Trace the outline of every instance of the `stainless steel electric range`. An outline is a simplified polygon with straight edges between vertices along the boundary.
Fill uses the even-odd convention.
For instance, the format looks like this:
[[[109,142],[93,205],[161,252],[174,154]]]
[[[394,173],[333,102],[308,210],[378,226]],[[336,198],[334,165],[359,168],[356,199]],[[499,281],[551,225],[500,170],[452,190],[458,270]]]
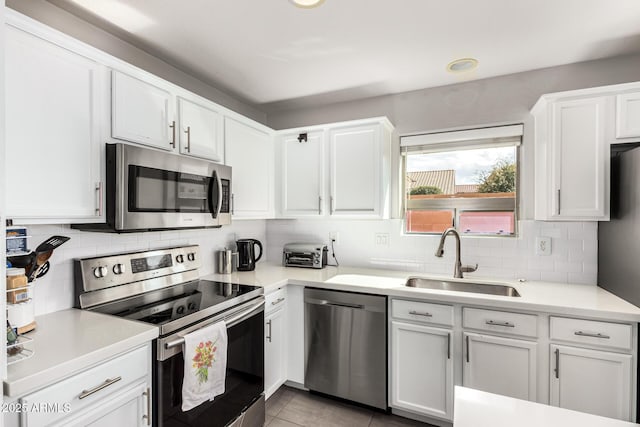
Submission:
[[[159,338],[154,340],[153,387],[153,418],[155,426],[229,426],[258,427],[264,424],[264,302],[263,289],[259,287],[204,280],[199,280],[200,255],[198,245],[75,260],[76,307],[157,325],[159,329]],[[222,320],[226,321],[228,336],[228,349],[225,393],[187,412],[181,411],[184,364],[182,350],[185,334]]]

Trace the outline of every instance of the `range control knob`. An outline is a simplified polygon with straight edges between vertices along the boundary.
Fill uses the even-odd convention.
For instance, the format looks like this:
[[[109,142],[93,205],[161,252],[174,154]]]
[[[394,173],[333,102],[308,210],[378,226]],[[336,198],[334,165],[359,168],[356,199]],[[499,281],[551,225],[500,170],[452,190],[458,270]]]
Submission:
[[[189,302],[187,307],[188,309],[188,310],[192,311],[196,309],[196,304],[193,302]]]
[[[113,266],[113,273],[117,275],[118,275],[122,274],[126,272],[126,268],[124,264],[118,263]]]
[[[184,261],[184,256],[181,254],[176,256],[176,261],[179,263],[183,263]]]
[[[184,313],[185,307],[181,305],[176,308],[176,313],[179,314],[179,315]]]
[[[194,261],[195,259],[195,253],[190,253],[187,255],[187,259],[190,261]]]
[[[96,278],[101,278],[105,277],[108,273],[108,268],[104,266],[102,266],[94,268],[93,273]]]

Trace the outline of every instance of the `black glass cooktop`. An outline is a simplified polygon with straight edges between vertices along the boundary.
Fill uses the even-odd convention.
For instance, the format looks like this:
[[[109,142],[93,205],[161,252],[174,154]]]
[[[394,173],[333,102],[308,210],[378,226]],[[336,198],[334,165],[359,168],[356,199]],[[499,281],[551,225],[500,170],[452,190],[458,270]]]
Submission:
[[[163,325],[197,312],[220,305],[222,311],[240,297],[261,288],[254,286],[203,280],[198,280],[147,293],[115,302],[96,308],[97,311],[147,323]]]

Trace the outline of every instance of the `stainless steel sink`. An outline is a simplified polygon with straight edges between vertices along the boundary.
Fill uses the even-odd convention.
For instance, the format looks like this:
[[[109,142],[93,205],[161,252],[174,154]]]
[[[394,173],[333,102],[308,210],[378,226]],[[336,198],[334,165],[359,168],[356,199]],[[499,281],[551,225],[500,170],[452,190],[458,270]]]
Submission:
[[[500,285],[486,284],[467,282],[459,282],[439,280],[430,279],[418,277],[411,277],[406,280],[405,286],[409,287],[442,290],[461,292],[466,292],[515,297],[520,297],[520,295],[515,288],[505,285]]]

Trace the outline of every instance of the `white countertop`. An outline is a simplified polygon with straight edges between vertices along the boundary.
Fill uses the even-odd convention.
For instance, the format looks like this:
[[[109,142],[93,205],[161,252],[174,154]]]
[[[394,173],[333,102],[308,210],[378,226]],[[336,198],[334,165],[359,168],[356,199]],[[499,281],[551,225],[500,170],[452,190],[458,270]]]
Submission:
[[[34,339],[31,347],[36,351],[31,358],[8,366],[7,377],[4,381],[4,395],[10,397],[19,396],[58,381],[68,376],[86,369],[116,355],[155,339],[159,335],[157,326],[84,310],[69,309],[36,317],[37,328],[26,335]]]
[[[546,405],[494,394],[468,388],[456,386],[454,392],[455,396],[454,403],[454,419],[453,423],[455,427],[511,427],[515,426],[522,427],[565,427],[569,426],[592,427],[618,427],[637,426],[637,424]]]
[[[204,279],[260,286],[264,287],[266,293],[288,284],[304,285],[328,289],[367,293],[443,302],[482,305],[490,307],[536,311],[556,314],[591,317],[616,321],[640,322],[640,308],[635,306],[599,287],[591,285],[555,283],[538,281],[521,282],[505,280],[498,281],[475,279],[471,274],[465,281],[506,284],[517,289],[521,297],[512,297],[405,287],[404,283],[409,276],[419,276],[458,281],[447,276],[429,275],[412,272],[345,267],[327,267],[319,269],[288,267],[263,262],[257,264],[256,270],[249,272],[236,272],[228,275],[214,274],[203,277]]]

